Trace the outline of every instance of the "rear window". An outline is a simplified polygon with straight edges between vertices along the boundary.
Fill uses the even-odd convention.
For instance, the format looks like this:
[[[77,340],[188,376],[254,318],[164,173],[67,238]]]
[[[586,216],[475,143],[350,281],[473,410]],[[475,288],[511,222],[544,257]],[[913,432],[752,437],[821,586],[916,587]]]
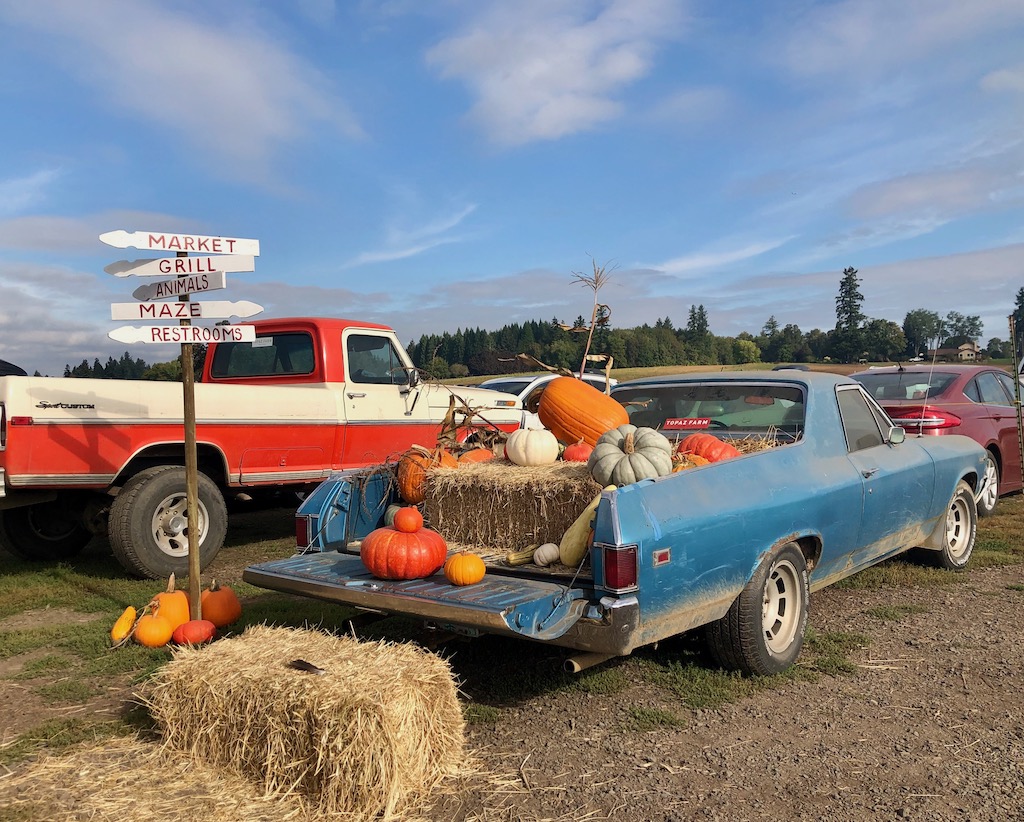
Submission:
[[[919,400],[935,397],[943,393],[956,379],[957,374],[946,372],[905,372],[901,373],[889,373],[863,374],[855,377],[878,403],[899,400]]]
[[[215,378],[230,378],[287,375],[306,375],[313,372],[314,366],[313,339],[308,332],[289,332],[279,334],[260,336],[252,343],[221,343],[216,346],[210,374]]]
[[[620,387],[613,390],[612,397],[625,406],[631,424],[658,429],[667,435],[678,433],[680,437],[698,431],[734,433],[738,436],[776,432],[787,433],[796,438],[803,430],[805,415],[804,391],[798,386],[771,384],[686,383],[679,385]]]
[[[521,381],[486,381],[480,385],[485,389],[517,395],[518,395],[527,384]]]

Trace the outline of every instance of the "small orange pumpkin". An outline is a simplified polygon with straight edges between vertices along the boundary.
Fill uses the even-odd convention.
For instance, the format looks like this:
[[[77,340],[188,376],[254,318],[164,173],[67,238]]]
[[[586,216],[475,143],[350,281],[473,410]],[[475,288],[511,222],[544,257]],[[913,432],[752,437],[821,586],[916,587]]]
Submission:
[[[147,605],[146,612],[136,622],[133,638],[136,642],[146,647],[153,648],[163,647],[169,642],[176,627],[163,615],[161,603],[155,599]]]
[[[410,506],[406,506],[399,509],[395,514],[393,521],[393,526],[396,530],[408,533],[413,533],[421,529],[423,525],[423,518],[421,513],[416,507]]]
[[[203,618],[210,621],[218,628],[223,628],[237,621],[242,616],[242,606],[236,594],[230,587],[218,585],[217,581],[213,579],[209,588],[202,592],[200,606]]]
[[[495,458],[495,454],[491,449],[481,447],[474,448],[465,452],[458,457],[458,461],[461,466],[466,464],[489,461]]]
[[[191,619],[189,599],[186,591],[175,589],[175,576],[172,572],[168,579],[167,587],[165,591],[157,594],[154,598],[159,603],[163,617],[171,623],[173,629]]]
[[[741,455],[740,451],[732,445],[711,434],[705,433],[696,433],[688,436],[680,442],[677,448],[678,453],[689,455],[696,455],[704,458],[713,463]]]
[[[171,640],[178,645],[200,645],[211,641],[216,635],[216,627],[213,622],[207,619],[191,620],[177,627],[172,634]]]
[[[573,444],[566,446],[562,454],[563,461],[572,462],[587,462],[595,447],[581,439]]]
[[[476,554],[466,551],[453,554],[444,564],[444,575],[453,585],[462,586],[472,585],[481,581],[486,574],[486,567],[482,559]]]

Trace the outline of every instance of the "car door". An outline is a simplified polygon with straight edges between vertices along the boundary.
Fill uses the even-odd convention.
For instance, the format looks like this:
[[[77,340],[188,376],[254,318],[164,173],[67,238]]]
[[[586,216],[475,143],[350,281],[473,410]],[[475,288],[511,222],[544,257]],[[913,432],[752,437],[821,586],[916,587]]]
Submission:
[[[999,442],[1003,461],[1001,483],[1003,493],[1022,488],[1021,446],[1018,431],[1018,419],[1016,401],[1016,392],[1013,379],[1008,374],[993,372],[997,381],[1005,394],[1005,399],[1000,398],[997,404],[999,408],[997,421]]]
[[[432,419],[430,404],[422,394],[422,384],[410,385],[409,366],[389,336],[366,329],[352,329],[345,332],[342,339],[346,378],[343,398],[346,417],[346,428],[341,467],[348,468],[376,464],[396,457],[415,443],[430,447],[435,443],[440,418]]]
[[[912,438],[896,443],[890,442],[891,421],[859,386],[839,386],[837,395],[849,460],[860,475],[862,486],[862,500],[858,544],[850,559],[854,567],[865,566],[918,542],[925,536],[924,520],[931,508],[935,481],[934,463],[928,453]]]

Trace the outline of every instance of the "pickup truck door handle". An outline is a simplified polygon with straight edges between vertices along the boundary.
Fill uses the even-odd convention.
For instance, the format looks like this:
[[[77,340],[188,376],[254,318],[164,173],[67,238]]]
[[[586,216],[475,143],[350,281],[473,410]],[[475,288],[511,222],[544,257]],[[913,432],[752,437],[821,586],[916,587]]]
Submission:
[[[347,392],[347,397],[351,399],[359,398],[363,398],[367,395],[365,393]]]
[[[874,467],[876,468],[864,469],[861,472],[863,477],[867,479],[871,477],[879,471],[879,467]]]

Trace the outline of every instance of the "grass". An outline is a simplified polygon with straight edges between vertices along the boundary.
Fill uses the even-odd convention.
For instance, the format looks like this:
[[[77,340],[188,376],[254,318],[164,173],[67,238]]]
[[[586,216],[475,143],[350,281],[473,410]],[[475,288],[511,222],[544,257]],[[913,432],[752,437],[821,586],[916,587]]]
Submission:
[[[168,649],[148,649],[133,644],[111,649],[108,629],[128,604],[140,607],[165,586],[162,582],[129,579],[99,541],[72,564],[39,565],[0,555],[0,660],[6,660],[7,679],[54,706],[85,706],[73,719],[52,720],[11,739],[0,737],[0,763],[12,764],[43,748],[54,749],[84,741],[135,733],[147,727],[144,711],[134,709],[111,721],[92,716],[89,703],[122,687],[124,695],[172,656]],[[468,724],[494,724],[502,720],[504,709],[557,693],[585,697],[613,697],[640,682],[673,708],[621,705],[622,726],[643,731],[686,725],[690,711],[714,708],[793,681],[811,681],[822,676],[849,676],[857,671],[849,657],[870,643],[865,635],[816,631],[812,619],[799,665],[777,677],[749,678],[715,668],[697,635],[674,638],[573,675],[563,671],[564,649],[499,637],[444,643],[443,650],[464,695],[464,715]],[[316,600],[268,592],[237,581],[246,564],[290,553],[292,524],[289,511],[233,514],[229,543],[204,579],[225,577],[243,600],[243,617],[228,633],[257,624],[315,627],[334,632],[349,632],[354,621],[361,637],[399,641],[418,641],[433,647],[440,639],[415,620],[377,617]],[[1024,564],[1024,496],[1003,499],[994,516],[981,520],[972,568]],[[886,587],[930,588],[959,584],[963,576],[929,567],[908,557],[887,562],[838,583],[849,591]],[[877,620],[900,620],[927,608],[909,604],[871,609],[866,613]],[[1005,586],[1012,597],[1024,591],[1022,584]]]

